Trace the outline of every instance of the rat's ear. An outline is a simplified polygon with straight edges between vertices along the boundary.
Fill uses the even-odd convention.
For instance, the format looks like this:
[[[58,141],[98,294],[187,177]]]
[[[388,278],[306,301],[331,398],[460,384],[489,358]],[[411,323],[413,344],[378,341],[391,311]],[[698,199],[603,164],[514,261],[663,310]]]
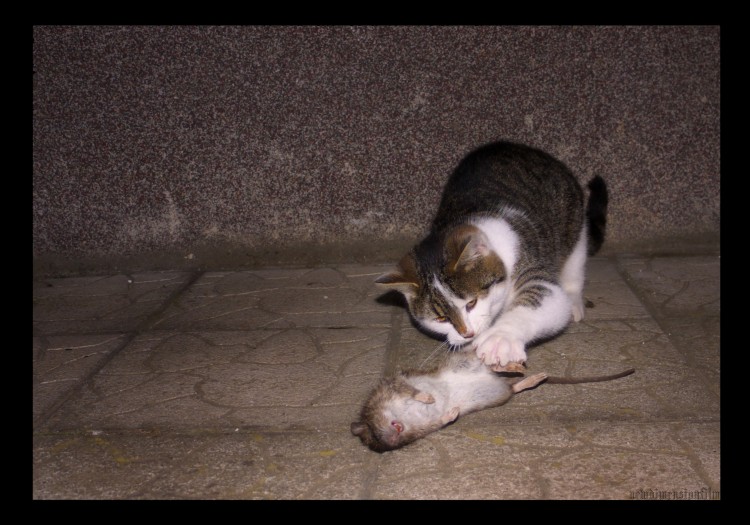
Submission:
[[[394,271],[382,275],[375,280],[375,283],[402,293],[408,298],[412,298],[416,294],[419,287],[415,259],[411,253],[403,257]]]
[[[361,422],[354,422],[352,423],[351,424],[351,431],[353,435],[358,436],[362,435],[366,430],[366,428],[367,428],[365,424]]]
[[[426,392],[419,391],[414,397],[415,400],[425,404],[431,404],[435,403],[435,401],[434,397],[430,394]]]

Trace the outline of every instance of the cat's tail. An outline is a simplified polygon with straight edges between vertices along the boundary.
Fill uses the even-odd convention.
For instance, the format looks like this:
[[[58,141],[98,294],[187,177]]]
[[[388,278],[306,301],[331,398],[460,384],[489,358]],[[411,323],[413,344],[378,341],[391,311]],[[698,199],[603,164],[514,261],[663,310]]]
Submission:
[[[604,241],[606,225],[606,219],[608,203],[608,193],[606,185],[602,177],[596,176],[587,184],[590,191],[588,199],[586,213],[588,224],[588,255],[593,255],[598,252]]]

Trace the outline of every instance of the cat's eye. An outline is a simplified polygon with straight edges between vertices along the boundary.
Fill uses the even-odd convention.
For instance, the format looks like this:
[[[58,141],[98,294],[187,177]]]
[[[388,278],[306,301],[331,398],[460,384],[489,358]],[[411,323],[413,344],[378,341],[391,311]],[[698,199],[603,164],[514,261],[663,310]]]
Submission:
[[[444,323],[448,321],[448,318],[445,316],[437,316],[436,318],[435,316],[435,321],[439,322],[440,323]]]
[[[469,312],[475,307],[477,302],[477,298],[474,299],[466,304],[466,311]]]
[[[495,284],[501,283],[501,282],[505,280],[505,278],[503,277],[499,277],[494,280],[489,282],[481,287],[482,290],[486,290],[488,289]]]

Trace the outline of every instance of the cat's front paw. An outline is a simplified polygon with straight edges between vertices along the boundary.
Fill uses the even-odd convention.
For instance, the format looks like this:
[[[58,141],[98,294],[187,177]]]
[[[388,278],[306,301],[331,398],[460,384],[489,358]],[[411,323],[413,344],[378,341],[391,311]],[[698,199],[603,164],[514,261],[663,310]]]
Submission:
[[[504,366],[511,362],[521,363],[525,363],[527,358],[525,350],[525,346],[523,342],[509,335],[501,333],[489,335],[484,341],[478,343],[476,351],[477,356],[488,366],[498,365]]]

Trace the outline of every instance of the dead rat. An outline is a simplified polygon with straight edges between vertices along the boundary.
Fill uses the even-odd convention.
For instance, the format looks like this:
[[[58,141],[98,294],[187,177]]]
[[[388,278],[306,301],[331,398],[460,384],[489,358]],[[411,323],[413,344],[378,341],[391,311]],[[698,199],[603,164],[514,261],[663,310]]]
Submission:
[[[371,393],[362,409],[359,421],[351,423],[351,432],[373,451],[382,452],[399,448],[425,436],[456,420],[457,416],[504,404],[516,393],[536,386],[545,380],[552,384],[576,384],[614,380],[632,374],[635,370],[631,368],[617,374],[603,376],[576,378],[550,377],[543,372],[524,378],[502,376],[487,366],[472,352],[454,352],[444,363],[429,371],[415,370],[402,372],[391,378],[383,379]]]

